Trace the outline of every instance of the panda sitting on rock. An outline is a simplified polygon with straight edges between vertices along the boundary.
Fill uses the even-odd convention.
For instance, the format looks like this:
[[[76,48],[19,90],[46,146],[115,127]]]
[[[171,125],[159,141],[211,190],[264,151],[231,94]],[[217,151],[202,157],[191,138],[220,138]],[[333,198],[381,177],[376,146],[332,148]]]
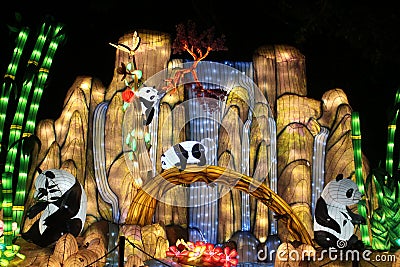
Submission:
[[[35,182],[35,188],[34,197],[37,201],[27,210],[27,217],[33,220],[41,212],[40,216],[27,231],[21,234],[22,238],[30,242],[32,242],[42,247],[46,247],[57,241],[63,234],[69,233],[76,237],[80,234],[83,229],[86,218],[87,204],[87,196],[84,189],[77,179],[68,171],[61,169],[49,169],[43,172],[39,170],[39,174]]]
[[[358,204],[362,196],[355,182],[348,178],[344,179],[342,174],[339,174],[336,178],[328,183],[324,188],[321,195],[316,204],[314,220],[314,239],[318,245],[324,248],[349,249],[363,249],[364,247],[363,243],[354,233],[354,225],[367,223],[361,215],[353,213],[348,206]]]

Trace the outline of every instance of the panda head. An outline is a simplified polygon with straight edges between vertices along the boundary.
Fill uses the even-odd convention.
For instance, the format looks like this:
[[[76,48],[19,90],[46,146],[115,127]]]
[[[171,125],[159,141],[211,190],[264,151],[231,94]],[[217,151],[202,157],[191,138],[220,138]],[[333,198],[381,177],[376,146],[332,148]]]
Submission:
[[[171,160],[171,157],[175,158],[174,159],[178,157],[173,153],[171,153],[172,151],[172,149],[170,149],[168,150],[162,154],[160,158],[161,164],[162,169],[168,169],[176,166],[173,163],[174,160]]]
[[[356,204],[361,200],[362,195],[358,189],[357,185],[354,181],[349,178],[343,178],[343,174],[339,174],[335,179],[331,181],[325,186],[321,195],[329,205],[329,203],[334,203],[346,206]]]
[[[75,184],[76,178],[70,173],[64,170],[58,169],[50,169],[40,173],[37,177],[35,183],[35,187],[34,198],[38,201],[54,202],[60,199],[64,194],[66,192]]]
[[[154,103],[163,96],[163,92],[161,90],[160,92],[154,87],[145,86],[145,87],[140,88],[138,92],[136,93],[142,103],[144,103],[147,108],[148,108],[154,104],[152,103]]]

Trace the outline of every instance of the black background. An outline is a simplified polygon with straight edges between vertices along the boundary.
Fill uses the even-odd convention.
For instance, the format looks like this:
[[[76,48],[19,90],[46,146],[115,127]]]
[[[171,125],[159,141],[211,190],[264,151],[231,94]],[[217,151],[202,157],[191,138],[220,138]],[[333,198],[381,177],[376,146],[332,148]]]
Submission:
[[[386,141],[389,109],[393,106],[395,93],[400,83],[400,25],[399,10],[394,3],[383,1],[369,3],[365,1],[324,0],[302,1],[275,0],[271,1],[243,1],[239,2],[210,0],[197,1],[107,1],[15,1],[9,2],[0,9],[1,29],[0,54],[1,70],[4,74],[14,45],[15,36],[10,35],[7,25],[18,25],[15,19],[15,12],[19,12],[22,17],[21,25],[36,30],[41,24],[45,15],[51,15],[55,21],[63,23],[67,31],[67,39],[57,52],[51,69],[47,87],[42,98],[37,120],[48,118],[55,119],[60,115],[66,93],[78,75],[86,75],[99,78],[106,87],[111,81],[114,69],[115,49],[107,43],[116,41],[126,33],[138,29],[145,29],[165,31],[174,36],[176,24],[193,20],[198,26],[199,31],[214,26],[217,34],[225,34],[228,51],[211,53],[207,60],[215,60],[252,61],[253,52],[261,45],[280,44],[291,45],[299,49],[306,59],[307,88],[309,98],[321,99],[322,93],[334,88],[340,88],[344,90],[354,111],[359,112],[361,118],[362,148],[374,168],[385,157]]]

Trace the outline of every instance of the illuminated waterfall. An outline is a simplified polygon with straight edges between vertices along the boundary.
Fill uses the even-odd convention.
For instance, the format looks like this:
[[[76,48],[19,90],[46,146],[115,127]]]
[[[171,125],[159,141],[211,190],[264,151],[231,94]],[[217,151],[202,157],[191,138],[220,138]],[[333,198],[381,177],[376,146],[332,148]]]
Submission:
[[[249,90],[248,91],[250,96],[250,105],[249,110],[248,117],[246,121],[243,126],[242,139],[242,156],[241,171],[243,174],[250,175],[250,168],[249,164],[250,158],[250,129],[252,113],[252,109],[254,108],[254,83],[244,80],[248,82],[240,85]],[[242,231],[251,231],[250,227],[251,223],[250,218],[250,201],[249,194],[241,192],[242,204]],[[251,82],[253,78],[253,64],[250,62],[233,62],[227,61],[224,63],[237,69],[250,78]]]
[[[190,184],[189,211],[189,240],[202,240],[217,244],[218,214],[218,185],[212,187],[201,182]],[[190,132],[190,140],[195,140],[200,141],[207,138],[212,140],[216,146],[218,143],[218,131],[221,113],[219,109],[222,108],[221,102],[217,103],[221,106],[215,110],[211,110],[201,101],[194,101],[190,101],[189,108]],[[207,164],[213,165],[217,165],[217,150],[216,147],[207,154]],[[196,99],[192,91],[189,92],[189,98]],[[215,201],[208,201],[211,199],[215,199]]]
[[[243,129],[242,140],[242,168],[241,172],[244,174],[249,175],[250,141],[249,135],[250,129],[251,121],[249,118],[244,125]],[[242,231],[250,231],[250,203],[249,194],[242,192]]]
[[[108,224],[110,233],[108,244],[108,250],[112,251],[118,239],[118,225],[120,217],[120,214],[118,198],[109,186],[106,168],[105,145],[104,147],[105,141],[104,136],[105,132],[106,114],[108,106],[108,102],[102,102],[96,106],[93,118],[93,150],[94,172],[97,188],[102,199],[112,207],[112,211],[113,223]],[[112,267],[113,263],[118,263],[118,255],[116,251],[108,254],[107,261]]]
[[[101,102],[96,108],[94,112],[93,131],[93,149],[94,165],[95,177],[98,190],[103,200],[107,203],[111,205],[112,209],[113,219],[115,223],[119,222],[120,215],[119,208],[118,199],[116,195],[109,186],[107,177],[105,153],[104,144],[105,125],[106,117],[106,113],[108,106],[108,102]]]
[[[311,207],[312,217],[314,217],[314,213],[316,201],[320,196],[324,186],[325,168],[325,160],[326,142],[329,135],[329,130],[325,127],[321,127],[320,132],[315,136],[314,143],[313,153],[312,176],[312,196]]]
[[[278,191],[278,184],[277,163],[277,147],[276,142],[277,138],[276,133],[277,132],[276,127],[276,123],[274,119],[275,118],[269,117],[268,120],[270,132],[269,131],[271,143],[270,148],[271,161],[270,174],[270,186],[271,190],[277,193]],[[270,215],[270,234],[273,235],[277,235],[278,229],[278,224],[277,220],[273,220],[273,213],[270,209],[269,211]]]

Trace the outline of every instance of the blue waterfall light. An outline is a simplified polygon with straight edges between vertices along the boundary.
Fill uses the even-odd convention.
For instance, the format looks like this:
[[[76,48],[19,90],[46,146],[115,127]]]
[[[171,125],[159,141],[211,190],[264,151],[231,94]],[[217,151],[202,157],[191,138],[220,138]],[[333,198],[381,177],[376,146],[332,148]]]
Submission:
[[[249,118],[245,123],[243,128],[242,139],[242,168],[241,172],[246,175],[249,175],[249,168],[250,140],[250,129],[251,121]],[[250,231],[250,223],[251,225],[250,216],[250,203],[249,194],[245,193],[246,192],[241,192],[242,196],[242,231]]]
[[[317,200],[320,196],[324,186],[325,170],[325,160],[326,142],[329,135],[329,130],[325,127],[321,127],[320,132],[315,136],[314,143],[313,153],[312,176],[312,194],[311,209],[312,217],[314,217],[315,204]]]
[[[189,228],[197,229],[197,231],[189,231],[189,240],[198,240],[199,235],[204,236],[207,242],[217,243],[218,215],[218,201],[209,201],[214,199],[218,199],[218,185],[211,187],[201,182],[197,182],[190,185],[189,210]],[[218,109],[214,111],[210,110],[199,101],[194,100],[196,97],[193,91],[189,90],[189,97],[191,100],[189,106],[190,140],[195,140],[200,141],[206,139],[210,139],[216,144],[218,144],[218,133],[220,117],[220,113]],[[207,153],[207,164],[213,165],[217,165],[217,150],[216,148],[212,150],[213,153]]]
[[[271,190],[277,193],[278,191],[278,186],[277,157],[277,149],[276,145],[277,141],[276,131],[277,133],[275,120],[271,117],[269,117],[268,120],[270,132],[270,138],[271,142],[270,149],[270,157],[271,162],[270,171],[270,186]],[[270,225],[270,234],[273,235],[277,235],[278,233],[278,224],[277,220],[272,220],[274,213],[270,210],[269,209]]]

